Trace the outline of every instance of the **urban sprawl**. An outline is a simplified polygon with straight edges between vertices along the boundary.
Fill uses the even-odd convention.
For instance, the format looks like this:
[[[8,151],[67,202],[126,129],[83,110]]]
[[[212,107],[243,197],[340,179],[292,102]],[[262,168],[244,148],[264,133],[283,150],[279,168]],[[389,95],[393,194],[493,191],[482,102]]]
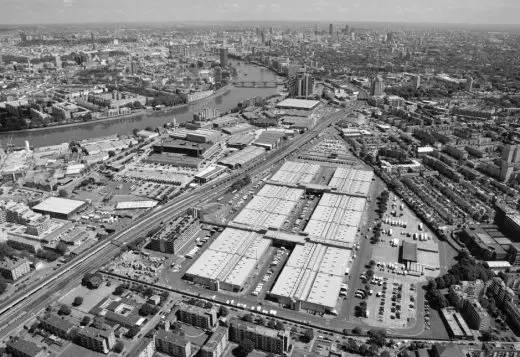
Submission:
[[[520,99],[520,33],[414,25],[264,24],[238,23],[172,26],[27,27],[0,31],[0,345],[2,355],[18,357],[119,356],[143,357],[350,356],[519,357],[520,353]],[[129,132],[86,138],[69,137],[73,128],[135,119],[144,117]],[[31,146],[31,136],[56,130],[63,134],[62,142]],[[215,104],[231,92],[251,95],[227,108]],[[252,69],[269,74],[272,80],[247,76]],[[188,120],[175,118],[179,110],[190,113]],[[153,124],[156,117],[168,118],[165,124]],[[273,94],[257,95],[263,88]]]

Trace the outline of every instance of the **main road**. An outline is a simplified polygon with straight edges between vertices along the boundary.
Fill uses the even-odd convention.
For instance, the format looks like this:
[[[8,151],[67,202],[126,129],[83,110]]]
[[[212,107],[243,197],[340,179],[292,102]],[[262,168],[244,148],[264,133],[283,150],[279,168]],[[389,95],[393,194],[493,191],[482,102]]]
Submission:
[[[81,255],[58,269],[53,275],[31,285],[23,291],[0,305],[0,340],[4,340],[35,316],[44,308],[57,300],[67,292],[76,286],[86,272],[96,270],[114,259],[120,252],[120,247],[146,234],[152,229],[160,225],[162,221],[167,219],[181,211],[217,197],[223,193],[239,178],[246,174],[252,176],[262,172],[271,167],[299,149],[307,142],[314,138],[327,127],[345,115],[349,108],[331,114],[320,121],[315,127],[298,137],[285,143],[280,147],[234,173],[226,177],[207,184],[177,197],[163,206],[155,209],[111,237],[96,244]]]

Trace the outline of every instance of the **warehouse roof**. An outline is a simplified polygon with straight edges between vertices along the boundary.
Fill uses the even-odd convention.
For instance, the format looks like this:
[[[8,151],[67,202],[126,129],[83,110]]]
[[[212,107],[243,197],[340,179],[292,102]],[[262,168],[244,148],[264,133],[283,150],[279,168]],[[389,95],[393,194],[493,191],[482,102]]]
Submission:
[[[39,204],[33,207],[33,210],[38,211],[56,213],[67,215],[71,214],[76,210],[83,206],[85,203],[84,201],[74,200],[64,198],[56,197],[50,197],[45,200]]]
[[[286,99],[276,104],[277,109],[278,108],[293,109],[297,109],[310,110],[316,108],[320,103],[321,102],[315,100],[293,99]]]

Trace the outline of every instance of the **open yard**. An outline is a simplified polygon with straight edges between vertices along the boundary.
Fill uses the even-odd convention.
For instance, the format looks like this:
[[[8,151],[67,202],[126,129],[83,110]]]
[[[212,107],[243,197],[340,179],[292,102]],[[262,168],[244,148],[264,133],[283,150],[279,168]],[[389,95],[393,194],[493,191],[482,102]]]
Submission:
[[[85,313],[87,313],[98,303],[105,297],[111,294],[114,290],[117,285],[106,286],[106,283],[104,283],[97,289],[91,290],[83,286],[78,286],[63,297],[58,301],[62,304],[65,304],[71,306],[73,301],[75,297],[80,296],[84,298],[82,305],[75,308]]]

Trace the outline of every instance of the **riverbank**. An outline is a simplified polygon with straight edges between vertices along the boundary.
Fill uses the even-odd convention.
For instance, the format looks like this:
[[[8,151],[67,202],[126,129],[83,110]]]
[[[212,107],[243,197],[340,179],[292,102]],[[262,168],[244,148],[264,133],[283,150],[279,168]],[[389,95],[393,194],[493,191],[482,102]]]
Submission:
[[[233,87],[232,83],[227,85],[219,89],[209,96],[190,103],[182,104],[157,110],[150,110],[142,109],[135,111],[133,111],[129,114],[122,115],[111,117],[102,118],[81,122],[70,123],[50,126],[45,127],[31,128],[19,130],[12,130],[0,131],[0,134],[26,133],[50,130],[56,128],[58,129],[76,127],[99,123],[124,119],[129,119],[142,116],[145,117],[152,117],[166,115],[180,109],[187,108],[200,104],[206,101],[210,101],[219,95],[223,95],[230,91]]]

